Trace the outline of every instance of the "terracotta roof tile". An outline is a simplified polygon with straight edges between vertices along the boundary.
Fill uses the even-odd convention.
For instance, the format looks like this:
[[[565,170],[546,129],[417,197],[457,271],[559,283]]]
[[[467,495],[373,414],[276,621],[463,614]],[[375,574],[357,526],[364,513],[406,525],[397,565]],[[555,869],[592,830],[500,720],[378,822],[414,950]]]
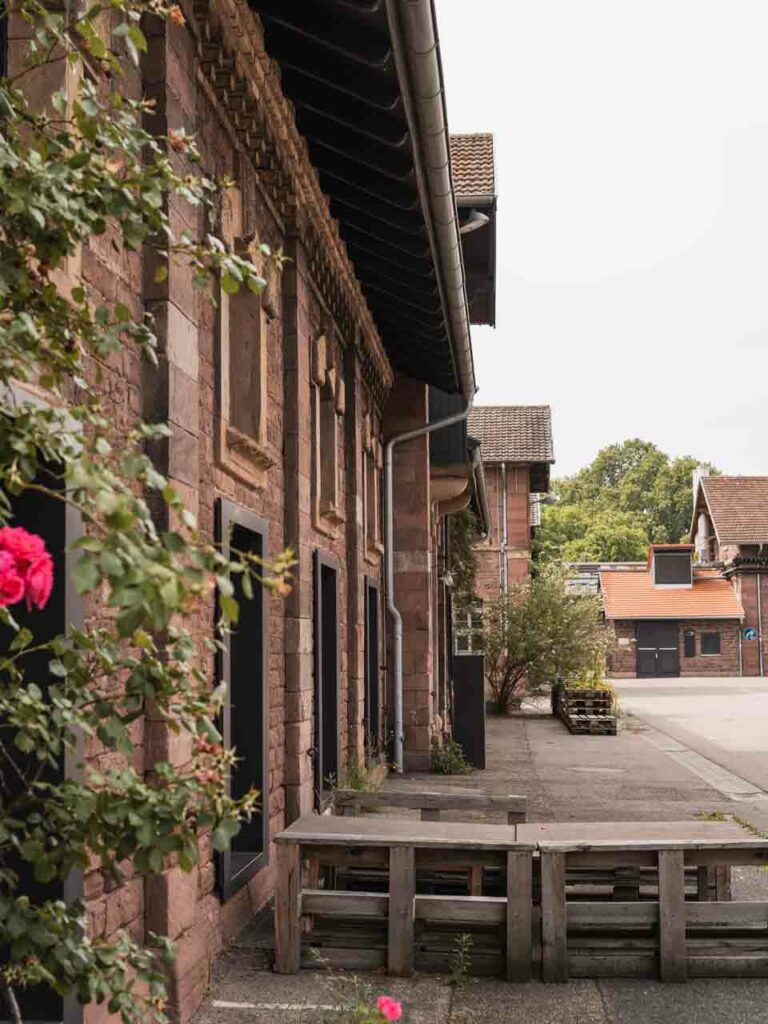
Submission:
[[[537,406],[477,406],[470,412],[467,425],[468,433],[480,441],[482,457],[487,462],[554,463],[550,406]]]
[[[457,197],[495,195],[494,146],[493,135],[488,133],[450,135],[450,150],[454,190]]]
[[[650,572],[600,572],[600,582],[606,618],[610,620],[657,619],[743,619],[744,613],[735,590],[729,581],[717,573],[695,569],[692,587],[654,587]]]
[[[753,544],[768,543],[768,476],[711,476],[702,478],[701,482],[717,536],[721,544]]]

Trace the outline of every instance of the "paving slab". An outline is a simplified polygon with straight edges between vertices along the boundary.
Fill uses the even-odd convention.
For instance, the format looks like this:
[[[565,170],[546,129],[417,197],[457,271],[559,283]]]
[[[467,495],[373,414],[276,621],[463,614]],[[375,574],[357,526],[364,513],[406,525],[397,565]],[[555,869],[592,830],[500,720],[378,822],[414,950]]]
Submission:
[[[611,1024],[768,1024],[768,979],[701,979],[681,985],[664,984],[623,979],[601,979],[597,984]],[[563,1024],[569,1019],[563,1017]]]
[[[501,981],[471,981],[455,991],[450,1024],[612,1024],[611,1018],[607,1015],[600,992],[594,982],[587,980],[558,985],[546,985],[536,982],[523,985],[511,985]]]

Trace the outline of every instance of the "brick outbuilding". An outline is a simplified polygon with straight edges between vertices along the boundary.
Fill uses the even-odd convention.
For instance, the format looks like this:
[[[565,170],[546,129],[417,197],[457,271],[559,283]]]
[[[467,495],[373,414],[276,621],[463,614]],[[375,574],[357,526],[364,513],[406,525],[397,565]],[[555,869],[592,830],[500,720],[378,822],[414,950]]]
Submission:
[[[700,568],[693,564],[693,545],[655,545],[650,548],[647,566],[604,567],[598,576],[606,621],[612,623],[616,637],[616,648],[609,656],[609,673],[616,677],[664,677],[713,675],[727,676],[740,675],[742,661],[741,632],[744,610],[732,583],[716,568]]]

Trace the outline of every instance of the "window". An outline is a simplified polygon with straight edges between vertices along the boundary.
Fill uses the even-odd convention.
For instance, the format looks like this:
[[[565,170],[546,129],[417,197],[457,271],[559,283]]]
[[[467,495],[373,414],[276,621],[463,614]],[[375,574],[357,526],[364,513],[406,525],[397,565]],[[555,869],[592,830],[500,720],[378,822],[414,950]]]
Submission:
[[[373,555],[382,551],[381,538],[380,480],[382,464],[382,448],[376,436],[376,428],[372,417],[369,415],[365,417],[363,432],[364,465],[364,477],[363,481],[366,554]]]
[[[483,605],[480,600],[472,609],[454,613],[454,642],[455,654],[461,655],[478,653],[482,652]]]
[[[719,632],[708,632],[701,634],[701,654],[705,656],[721,655],[721,636]]]
[[[322,336],[315,341],[312,381],[313,460],[313,501],[315,525],[329,533],[344,520],[340,505],[339,420],[344,410],[344,390],[343,379],[331,363],[332,357],[326,338]]]
[[[268,862],[268,700],[266,651],[267,621],[267,604],[262,586],[255,586],[250,600],[242,592],[242,576],[238,574],[233,580],[235,595],[240,607],[238,622],[227,636],[220,658],[219,677],[227,685],[227,696],[222,712],[222,732],[225,745],[236,749],[238,760],[230,775],[230,790],[233,797],[239,798],[255,787],[262,795],[259,809],[232,840],[229,850],[220,855],[219,876],[223,898],[227,899]],[[224,555],[230,557],[230,551],[248,553],[263,558],[267,557],[267,523],[257,516],[223,499],[218,508],[218,536]]]
[[[684,656],[687,658],[692,658],[696,656],[696,635],[694,630],[686,629],[684,632]]]
[[[245,287],[230,295],[221,288],[219,300],[219,368],[220,448],[222,460],[226,466],[252,483],[254,476],[276,463],[275,455],[270,451],[267,439],[267,351],[268,321],[262,298]],[[238,240],[238,248],[245,248],[245,241]]]
[[[365,624],[364,649],[365,661],[365,701],[364,720],[366,749],[369,755],[374,755],[379,751],[380,715],[380,667],[379,618],[379,588],[375,581],[365,578]]]
[[[231,472],[250,484],[263,485],[263,472],[276,463],[278,454],[268,442],[268,324],[274,313],[274,288],[271,283],[265,292],[257,295],[244,286],[233,294],[220,286],[218,300],[218,361],[217,400],[219,421],[217,443],[219,460]],[[240,189],[234,185],[225,193],[220,230],[222,238],[243,256],[251,258],[258,266],[263,258],[255,237],[243,237],[243,202]],[[269,277],[269,267],[262,271]]]
[[[692,585],[692,571],[691,552],[671,552],[655,551],[654,556],[654,581],[656,585],[666,585],[679,586]]]

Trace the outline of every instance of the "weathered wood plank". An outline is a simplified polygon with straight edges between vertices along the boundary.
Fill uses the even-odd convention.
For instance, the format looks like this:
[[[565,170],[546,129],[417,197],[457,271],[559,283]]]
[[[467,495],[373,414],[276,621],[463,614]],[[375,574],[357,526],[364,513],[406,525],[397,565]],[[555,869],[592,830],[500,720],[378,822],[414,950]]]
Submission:
[[[356,917],[385,919],[388,914],[388,894],[361,892],[348,892],[317,890],[303,890],[301,900],[302,912],[306,914],[318,914],[331,917]]]
[[[574,978],[605,977],[652,977],[656,974],[657,958],[656,953],[650,954],[644,952],[635,954],[610,953],[606,954],[591,952],[587,954],[570,955],[569,960],[569,975]]]
[[[688,973],[690,977],[734,977],[738,978],[759,977],[768,977],[768,957],[764,954],[755,954],[747,956],[693,956],[688,958]]]
[[[415,913],[416,919],[431,923],[494,924],[503,924],[506,919],[507,903],[506,899],[498,897],[452,896],[432,896],[416,895]]]
[[[506,927],[506,970],[507,980],[511,982],[530,982],[532,962],[532,854],[528,852],[511,852],[507,853],[507,904]]]
[[[542,851],[540,857],[541,869],[542,947],[542,981],[568,981],[567,925],[565,889],[565,853]]]
[[[415,853],[413,847],[394,846],[390,851],[389,886],[388,959],[388,972],[396,976],[410,976],[414,969]]]
[[[567,922],[569,930],[573,928],[580,930],[622,928],[650,928],[658,923],[658,902],[591,902],[568,902],[567,907]]]
[[[714,902],[687,902],[685,906],[688,927],[752,927],[768,928],[768,903],[759,901],[732,902],[734,901]]]
[[[300,848],[297,843],[285,843],[277,847],[277,886],[275,900],[275,972],[286,974],[293,974],[299,971],[301,956],[301,937],[300,904],[301,876]]]
[[[732,884],[731,886],[732,873],[731,866],[726,863],[715,865],[714,871],[715,879],[714,877],[715,899],[718,901],[730,901],[732,898]]]
[[[502,811],[524,815],[527,809],[527,797],[515,794],[503,795],[487,794],[480,791],[455,789],[441,791],[420,791],[386,790],[375,792],[365,792],[353,790],[338,790],[334,795],[335,806],[339,808],[347,806],[370,810],[388,807],[416,810],[429,809],[459,811]]]
[[[684,872],[684,858],[681,850],[660,850],[658,854],[659,882],[659,931],[660,975],[662,981],[673,982],[684,982],[687,976],[686,925]]]
[[[392,847],[398,845],[439,849],[478,850],[488,849],[504,851],[517,843],[516,830],[519,826],[473,822],[471,829],[463,822],[419,821],[387,815],[376,815],[351,818],[337,816],[327,817],[309,814],[303,816],[276,837],[276,843],[299,842],[304,846],[319,845],[343,845],[348,848],[377,846]]]
[[[422,807],[420,816],[422,821],[439,821],[441,813],[439,808],[427,807]]]

